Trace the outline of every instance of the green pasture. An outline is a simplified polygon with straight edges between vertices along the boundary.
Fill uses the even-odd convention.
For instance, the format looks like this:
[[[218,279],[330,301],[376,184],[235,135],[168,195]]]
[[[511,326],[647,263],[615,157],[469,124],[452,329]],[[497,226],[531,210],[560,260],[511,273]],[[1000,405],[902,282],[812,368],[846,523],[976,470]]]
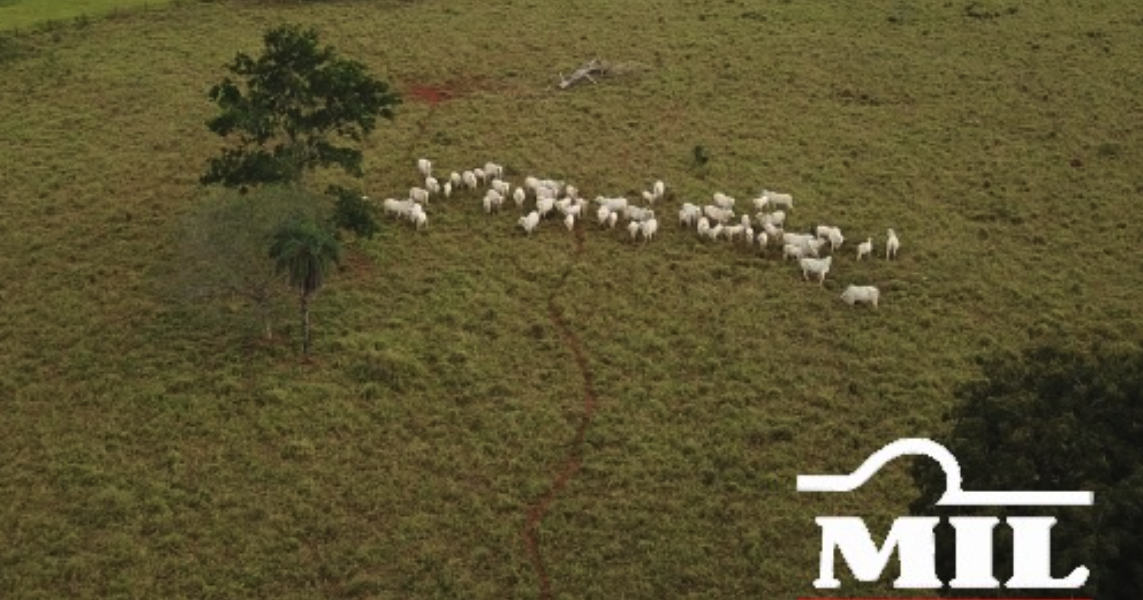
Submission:
[[[953,2],[436,1],[188,3],[0,41],[0,598],[217,598],[530,598],[771,599],[817,596],[817,515],[860,515],[882,528],[915,497],[903,460],[851,495],[798,495],[796,474],[848,472],[890,440],[939,434],[956,385],[975,376],[975,357],[1017,349],[1030,339],[1140,339],[1143,263],[1136,234],[1143,212],[1143,15],[1131,1]],[[277,342],[262,342],[257,322],[240,303],[189,307],[169,292],[182,218],[211,197],[196,186],[205,163],[222,145],[203,125],[213,111],[205,93],[237,51],[258,52],[263,30],[282,21],[312,25],[343,54],[362,61],[406,95],[394,122],[382,122],[366,144],[364,191],[373,198],[402,197],[417,183],[416,158],[430,157],[439,173],[501,162],[515,185],[528,175],[566,179],[588,195],[637,195],[657,178],[668,184],[658,237],[645,245],[585,220],[574,235],[553,220],[525,238],[514,207],[486,216],[475,193],[432,202],[425,232],[388,219],[379,238],[352,242],[346,263],[314,301],[315,361],[301,362],[293,307],[284,307]],[[722,191],[745,203],[764,187],[794,193],[788,229],[838,224],[847,238],[823,287],[809,281],[773,247],[764,255],[739,244],[705,243],[675,223],[678,207]],[[558,76],[597,56],[614,66],[609,76],[560,92]],[[529,516],[571,460],[578,465],[553,496],[537,527],[539,562],[524,539]],[[850,283],[881,286],[881,308],[849,308],[837,296]],[[66,15],[0,2],[0,27]],[[881,584],[846,583],[845,594],[898,596],[887,575]],[[902,238],[900,261],[883,259],[888,227]],[[589,381],[595,400],[581,445],[576,442]],[[873,236],[875,259],[856,262],[855,246]],[[412,91],[445,91],[440,103],[417,101]],[[312,185],[350,181],[323,172]]]
[[[159,8],[172,0],[0,0],[0,33],[4,33],[27,30],[39,26],[45,27],[49,24],[60,25],[106,16],[133,9]]]

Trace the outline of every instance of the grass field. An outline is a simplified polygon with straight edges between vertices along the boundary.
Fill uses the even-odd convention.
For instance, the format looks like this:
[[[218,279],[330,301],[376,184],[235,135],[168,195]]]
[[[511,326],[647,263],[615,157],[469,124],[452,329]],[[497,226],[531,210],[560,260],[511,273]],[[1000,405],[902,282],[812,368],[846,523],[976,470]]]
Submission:
[[[1140,339],[1143,256],[1134,246],[1143,206],[1143,12],[1126,0],[944,3],[648,2],[457,2],[193,3],[92,22],[84,28],[6,39],[0,49],[0,597],[9,598],[788,598],[817,595],[817,515],[857,514],[882,527],[914,498],[904,463],[892,465],[858,493],[840,496],[795,494],[796,474],[846,472],[894,438],[939,435],[954,386],[974,376],[974,357],[1046,336]],[[200,200],[196,177],[220,143],[203,126],[212,109],[205,95],[236,51],[257,52],[264,28],[285,21],[316,25],[327,41],[407,92],[423,85],[450,91],[443,103],[406,102],[367,142],[365,187],[374,198],[399,195],[416,182],[415,159],[425,155],[446,171],[500,161],[515,183],[530,174],[568,179],[587,194],[635,194],[660,177],[670,189],[659,237],[643,247],[587,224],[580,239],[550,222],[530,239],[514,227],[516,212],[488,217],[470,195],[432,205],[427,233],[392,224],[374,241],[359,243],[315,303],[316,361],[299,361],[293,321],[280,323],[295,344],[264,344],[241,310],[188,309],[165,294],[180,218]],[[848,237],[823,290],[781,260],[675,229],[674,212],[683,201],[704,202],[718,189],[746,201],[763,186],[795,194],[790,227],[839,224]],[[561,93],[555,77],[594,56],[613,62],[618,74]],[[901,261],[853,261],[854,244],[873,235],[880,253],[889,226],[902,236]],[[836,298],[848,283],[876,283],[884,290],[879,311],[850,309]],[[847,584],[844,593],[902,595],[887,586]],[[526,542],[530,513],[538,515],[536,555]],[[712,157],[704,171],[691,165],[696,145]]]
[[[111,15],[126,10],[144,8],[159,8],[172,0],[54,0],[50,2],[39,0],[0,0],[0,33],[29,29],[38,26],[45,26],[49,23],[56,24],[63,24]]]

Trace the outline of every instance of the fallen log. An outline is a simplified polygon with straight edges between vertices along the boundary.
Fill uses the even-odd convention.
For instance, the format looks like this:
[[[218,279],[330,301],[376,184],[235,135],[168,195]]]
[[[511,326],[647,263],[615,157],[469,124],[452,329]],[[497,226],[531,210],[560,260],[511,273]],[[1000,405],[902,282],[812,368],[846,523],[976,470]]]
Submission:
[[[597,83],[592,76],[593,74],[600,75],[605,74],[607,70],[603,63],[598,59],[593,59],[575,71],[569,76],[565,78],[561,72],[560,75],[561,81],[559,84],[559,89],[565,89],[584,79],[588,79],[593,83]]]

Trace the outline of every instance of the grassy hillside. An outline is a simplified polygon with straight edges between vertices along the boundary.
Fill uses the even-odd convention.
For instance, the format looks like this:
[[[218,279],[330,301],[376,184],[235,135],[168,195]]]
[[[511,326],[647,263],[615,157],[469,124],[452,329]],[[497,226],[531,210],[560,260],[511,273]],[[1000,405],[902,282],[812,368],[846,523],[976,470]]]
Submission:
[[[25,36],[5,42],[0,76],[0,403],[0,586],[6,598],[784,598],[811,595],[817,564],[816,514],[859,514],[882,526],[914,497],[903,464],[893,465],[856,495],[795,494],[796,474],[846,472],[890,440],[938,433],[955,384],[973,376],[973,357],[1045,335],[1139,337],[1143,266],[1133,226],[1143,217],[1143,15],[1125,0],[1090,3],[902,3],[490,2],[450,2],[343,2],[287,5],[193,4],[102,21],[52,37]],[[407,101],[368,141],[365,187],[376,198],[399,195],[416,182],[415,159],[425,155],[446,171],[500,161],[516,183],[529,174],[566,178],[588,194],[636,194],[658,177],[671,189],[659,238],[644,246],[589,224],[574,236],[552,222],[528,239],[515,226],[516,212],[487,217],[471,195],[431,204],[428,232],[390,225],[377,240],[360,243],[314,305],[317,361],[301,364],[293,344],[263,344],[240,310],[187,309],[165,295],[180,217],[199,200],[196,179],[219,143],[202,125],[212,112],[205,93],[237,50],[257,52],[263,29],[284,20],[316,25],[325,39],[408,92],[430,88],[446,91],[442,103]],[[763,186],[795,194],[791,228],[836,223],[848,237],[824,288],[805,282],[791,264],[674,228],[673,212],[683,201],[704,202],[719,189],[745,201]],[[618,74],[561,93],[555,77],[594,56],[613,62]],[[854,243],[874,235],[880,253],[889,226],[902,236],[901,261],[853,261]],[[876,283],[884,289],[880,310],[852,310],[836,298],[848,283]],[[701,145],[712,157],[705,171],[692,168],[693,149]],[[526,543],[530,513],[539,516],[534,554]],[[845,592],[893,594],[886,586],[853,586]]]

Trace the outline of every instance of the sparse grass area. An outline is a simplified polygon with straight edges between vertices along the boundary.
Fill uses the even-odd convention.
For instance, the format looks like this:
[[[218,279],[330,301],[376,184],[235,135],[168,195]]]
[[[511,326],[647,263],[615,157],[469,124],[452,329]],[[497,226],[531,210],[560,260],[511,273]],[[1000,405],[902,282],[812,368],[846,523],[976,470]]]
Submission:
[[[1132,2],[1109,0],[1078,10],[1067,3],[903,3],[581,2],[393,2],[194,5],[138,13],[50,36],[25,36],[0,69],[0,315],[0,588],[5,598],[536,598],[540,587],[522,538],[528,508],[543,496],[566,459],[583,410],[583,379],[549,312],[553,304],[582,344],[599,402],[581,451],[582,466],[550,507],[539,532],[555,598],[787,598],[810,594],[817,566],[816,514],[863,514],[882,526],[914,497],[902,464],[893,466],[856,495],[796,495],[796,474],[846,472],[889,440],[938,432],[953,386],[974,374],[972,357],[1045,334],[1139,337],[1143,266],[1133,230],[1143,215],[1143,17]],[[362,60],[406,91],[421,84],[453,91],[440,105],[408,102],[368,141],[366,186],[374,198],[400,195],[415,182],[414,160],[425,155],[446,171],[500,161],[516,183],[526,174],[567,178],[588,195],[637,192],[659,177],[669,184],[659,237],[644,248],[587,223],[582,252],[562,226],[547,224],[530,240],[513,227],[516,214],[487,217],[470,195],[432,205],[427,233],[389,225],[376,240],[360,244],[315,302],[316,362],[298,364],[296,324],[281,323],[295,344],[259,344],[257,324],[239,312],[188,310],[162,294],[179,218],[196,200],[195,181],[219,143],[205,128],[208,89],[237,50],[257,51],[263,29],[284,20],[312,24],[345,55]],[[839,224],[848,238],[823,291],[784,262],[675,229],[674,209],[720,190],[745,200],[763,186],[795,193],[791,227]],[[564,92],[553,90],[557,74],[596,56],[623,66],[622,74]],[[854,262],[853,245],[872,234],[882,246],[888,226],[902,235],[902,260]],[[836,298],[848,283],[876,283],[884,290],[879,311],[849,309]],[[849,586],[847,592],[893,594],[886,586]]]

